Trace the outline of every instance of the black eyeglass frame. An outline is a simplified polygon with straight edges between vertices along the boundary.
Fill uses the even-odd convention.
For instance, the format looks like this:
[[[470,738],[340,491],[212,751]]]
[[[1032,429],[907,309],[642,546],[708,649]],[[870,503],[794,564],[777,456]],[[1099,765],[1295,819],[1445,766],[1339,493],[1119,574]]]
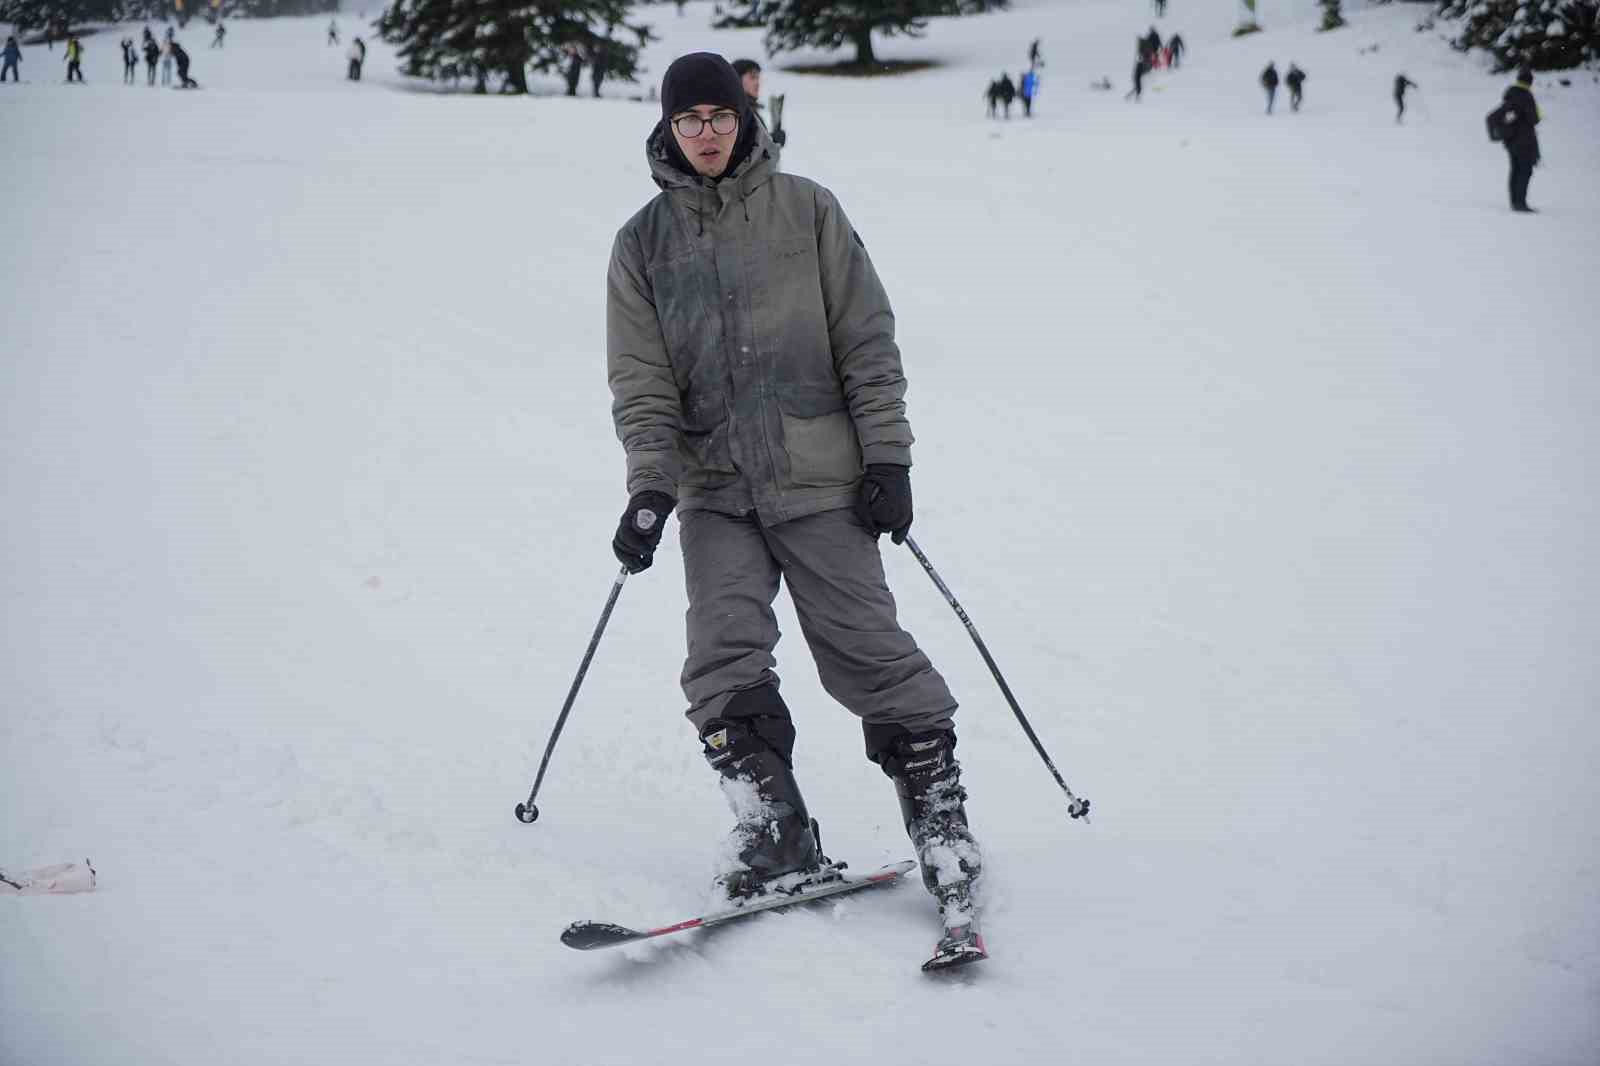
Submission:
[[[714,134],[725,136],[735,132],[739,127],[740,116],[737,112],[730,110],[721,110],[714,113],[708,120],[695,113],[688,113],[672,118],[670,122],[680,135],[687,139],[693,139],[699,137],[706,126],[710,126]],[[727,129],[718,129],[718,120],[724,118],[732,120]],[[692,133],[685,129],[684,125],[691,122],[695,124]]]

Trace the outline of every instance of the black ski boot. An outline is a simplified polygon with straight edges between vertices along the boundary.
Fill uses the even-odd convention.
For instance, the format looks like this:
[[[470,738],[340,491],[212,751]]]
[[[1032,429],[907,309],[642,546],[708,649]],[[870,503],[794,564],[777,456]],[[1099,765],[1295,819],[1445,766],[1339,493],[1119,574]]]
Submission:
[[[968,827],[964,806],[967,794],[960,784],[960,766],[954,756],[955,734],[947,730],[900,736],[893,741],[890,753],[881,759],[881,766],[895,783],[905,827],[915,849],[926,888],[938,901],[947,929],[969,924],[973,921],[972,889],[981,871],[981,852]]]
[[[830,863],[822,854],[817,824],[809,817],[789,763],[760,736],[738,721],[714,720],[702,738],[708,763],[721,774],[720,785],[738,821],[728,840],[723,869],[716,881],[733,900],[760,895],[785,875],[817,872]]]

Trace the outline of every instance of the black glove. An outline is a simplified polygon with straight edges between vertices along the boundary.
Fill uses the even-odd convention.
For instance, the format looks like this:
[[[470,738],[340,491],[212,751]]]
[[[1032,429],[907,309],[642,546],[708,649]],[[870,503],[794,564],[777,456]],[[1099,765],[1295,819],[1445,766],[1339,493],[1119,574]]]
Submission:
[[[787,131],[781,128],[772,131],[770,135],[773,142],[781,148],[785,146],[787,141]]]
[[[875,463],[867,466],[855,509],[858,518],[875,535],[888,532],[896,545],[903,543],[911,527],[913,516],[912,498],[908,467],[893,464]]]
[[[620,521],[618,531],[613,541],[613,552],[630,574],[640,573],[652,565],[654,552],[660,542],[668,516],[675,506],[674,498],[658,491],[642,491],[632,497]]]

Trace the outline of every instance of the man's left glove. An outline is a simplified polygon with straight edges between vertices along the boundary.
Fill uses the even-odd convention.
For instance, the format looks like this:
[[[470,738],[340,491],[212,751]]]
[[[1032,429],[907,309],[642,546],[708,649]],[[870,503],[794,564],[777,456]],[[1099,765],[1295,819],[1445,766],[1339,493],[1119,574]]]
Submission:
[[[660,543],[667,518],[677,502],[671,497],[659,491],[644,491],[633,495],[622,517],[613,544],[614,554],[631,575],[639,573],[652,566],[654,552]]]
[[[867,466],[855,509],[858,519],[875,535],[888,532],[896,545],[903,543],[911,527],[913,516],[912,498],[908,467],[892,464],[875,463]]]

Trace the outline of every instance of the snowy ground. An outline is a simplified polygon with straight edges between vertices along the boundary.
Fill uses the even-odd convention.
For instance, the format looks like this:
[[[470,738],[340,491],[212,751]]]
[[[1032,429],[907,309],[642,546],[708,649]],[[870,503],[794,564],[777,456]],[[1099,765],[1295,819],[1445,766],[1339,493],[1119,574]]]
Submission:
[[[838,191],[895,298],[912,390],[919,539],[963,599],[1072,785],[1095,801],[1094,825],[1073,824],[959,626],[906,553],[888,554],[904,617],[958,691],[973,821],[988,851],[990,962],[955,982],[928,982],[915,969],[935,934],[931,904],[915,886],[630,952],[580,956],[555,940],[579,916],[647,923],[696,911],[726,812],[680,711],[681,579],[674,539],[626,593],[550,773],[534,828],[512,820],[616,567],[607,545],[624,496],[602,367],[602,276],[613,230],[653,193],[641,160],[651,105],[405,92],[381,44],[353,86],[319,19],[236,24],[221,54],[190,29],[199,93],[121,87],[114,32],[89,39],[85,88],[60,86],[60,51],[26,50],[25,85],[0,92],[7,195],[0,470],[5,502],[0,721],[0,865],[94,858],[102,879],[93,896],[0,900],[0,1062],[24,1064],[797,1062],[801,1061],[1580,1065],[1600,1061],[1600,871],[1595,577],[1599,378],[1593,336],[1600,86],[1539,81],[1546,163],[1533,180],[1534,219],[1506,212],[1504,155],[1481,132],[1503,82],[1413,27],[1416,4],[1358,12],[1346,32],[1312,34],[1313,11],[1263,10],[1269,33],[1234,43],[1228,0],[1178,0],[1161,30],[1182,30],[1192,58],[1135,104],[1121,100],[1145,5],[1119,3],[1029,3],[881,49],[945,61],[944,69],[867,84],[768,71],[768,89],[788,93],[789,167]],[[787,613],[786,693],[802,719],[798,771],[833,852],[862,867],[907,854],[889,784],[860,758],[855,723],[823,695]],[[1036,120],[987,123],[979,93],[1040,35],[1049,64]],[[696,46],[758,55],[758,34],[707,32],[708,3],[660,7],[651,69]],[[1264,118],[1254,76],[1269,57],[1309,70],[1305,113]],[[1400,69],[1423,85],[1410,125],[1394,126],[1387,92]]]

